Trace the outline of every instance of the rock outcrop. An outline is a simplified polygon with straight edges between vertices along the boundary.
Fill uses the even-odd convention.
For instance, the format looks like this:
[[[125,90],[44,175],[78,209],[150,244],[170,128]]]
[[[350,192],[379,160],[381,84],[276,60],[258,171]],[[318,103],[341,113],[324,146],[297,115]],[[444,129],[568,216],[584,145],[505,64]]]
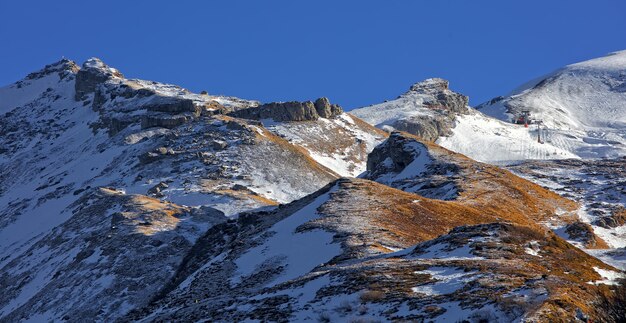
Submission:
[[[407,149],[407,144],[415,141],[402,135],[402,134],[394,131],[384,143],[376,147],[368,156],[367,164],[368,178],[377,178],[382,175],[388,173],[398,173],[405,169],[422,151],[416,150],[418,151]]]
[[[438,78],[433,78],[412,85],[409,92],[412,92],[420,94],[432,95],[435,99],[423,102],[425,106],[431,109],[443,110],[455,113],[459,113],[462,114],[467,113],[467,107],[470,99],[467,96],[454,92],[449,89],[449,82],[446,80]]]
[[[268,119],[272,119],[275,121],[306,121],[317,120],[320,118],[331,118],[342,113],[341,107],[335,104],[331,104],[327,98],[320,98],[313,102],[309,101],[301,102],[296,101],[284,102],[275,102],[261,105],[257,107],[253,107],[232,112],[230,115],[236,117],[255,120]]]
[[[412,85],[408,91],[395,100],[354,110],[350,112],[362,119],[388,131],[398,130],[410,133],[428,141],[436,141],[439,137],[450,135],[456,116],[469,113],[468,107],[469,97],[450,90],[448,81],[437,78],[432,78]]]
[[[76,76],[75,89],[75,98],[77,101],[83,99],[86,94],[93,93],[98,85],[112,78],[123,78],[124,76],[117,70],[106,65],[99,58],[91,58],[84,63],[82,67],[78,72]]]

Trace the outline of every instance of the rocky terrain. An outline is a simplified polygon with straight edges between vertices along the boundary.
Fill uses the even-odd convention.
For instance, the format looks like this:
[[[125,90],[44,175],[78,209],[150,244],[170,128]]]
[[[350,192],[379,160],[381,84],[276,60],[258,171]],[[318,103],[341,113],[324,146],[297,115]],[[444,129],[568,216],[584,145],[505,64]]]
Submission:
[[[622,285],[626,266],[626,203],[622,170],[625,162],[617,144],[595,141],[590,126],[620,132],[620,122],[585,124],[576,130],[594,152],[605,151],[612,159],[589,159],[582,146],[566,146],[560,139],[569,120],[557,112],[549,130],[519,127],[494,114],[501,101],[511,114],[557,83],[571,93],[578,77],[597,77],[599,69],[611,91],[620,96],[621,53],[567,69],[517,96],[499,98],[473,110],[464,95],[451,91],[446,80],[432,79],[417,83],[397,99],[347,112],[324,97],[307,102],[263,102],[205,93],[197,94],[175,85],[127,78],[120,71],[95,58],[78,65],[65,58],[0,89],[0,288],[0,322],[33,321],[317,321],[566,322],[620,322],[626,320],[626,291]],[[542,144],[533,137],[541,130],[546,142]],[[578,91],[606,91],[598,86]],[[618,110],[621,105],[599,106]]]
[[[332,124],[344,143],[341,152],[347,161],[336,171],[318,162],[314,158],[336,152],[324,147],[312,148],[318,140],[289,141],[277,131],[290,127],[276,120],[273,125],[277,130],[272,132],[257,120],[228,116],[236,110],[260,108],[258,102],[229,97],[194,94],[176,86],[147,81],[126,79],[120,72],[97,59],[90,59],[80,67],[67,59],[52,64],[20,81],[1,89],[0,172],[0,267],[4,290],[8,290],[0,304],[3,318],[49,317],[53,318],[90,316],[95,313],[74,302],[73,298],[84,298],[94,309],[106,303],[118,304],[97,314],[104,321],[120,315],[145,301],[160,285],[198,236],[211,226],[215,220],[201,220],[195,230],[195,215],[211,210],[229,217],[241,212],[271,207],[306,196],[339,177],[338,172],[364,170],[368,152],[385,137],[384,133],[344,113],[336,106],[330,106],[338,114],[299,123],[299,128],[314,132],[326,122]],[[96,249],[99,244],[152,246],[146,232],[133,233],[127,237],[130,241],[115,241],[115,235],[106,234],[82,247],[97,232],[108,232],[115,225],[119,202],[114,198],[99,202],[98,213],[90,207],[79,212],[102,187],[147,201],[153,200],[178,209],[160,230],[169,232],[162,251],[153,246],[155,252],[172,264],[172,268],[163,265],[161,277],[137,282],[146,290],[130,293],[127,300],[118,297],[114,287],[127,285],[125,274],[138,275],[137,270],[128,268],[102,274],[104,282],[84,278],[73,297],[62,297],[53,304],[54,295],[45,291],[59,288],[58,281],[66,276],[86,277],[94,269],[84,261],[99,264],[114,260],[108,254],[94,253],[94,257],[72,258],[72,254]],[[123,215],[129,218],[143,217],[141,209],[132,208]],[[70,222],[81,223],[76,233],[62,228]],[[44,301],[54,305],[47,308],[36,304]],[[182,226],[195,232],[176,231]],[[73,271],[63,270],[70,264]]]
[[[354,110],[350,113],[376,126],[386,130],[394,130],[405,131],[430,141],[434,141],[441,136],[450,135],[456,116],[468,113],[468,97],[450,90],[448,81],[436,78],[427,80],[412,85],[408,92],[391,101]]]

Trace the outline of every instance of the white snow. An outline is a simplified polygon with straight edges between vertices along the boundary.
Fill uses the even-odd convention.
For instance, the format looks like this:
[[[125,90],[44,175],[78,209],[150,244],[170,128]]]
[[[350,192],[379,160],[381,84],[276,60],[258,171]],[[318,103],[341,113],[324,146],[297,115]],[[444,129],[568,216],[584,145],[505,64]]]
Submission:
[[[530,255],[538,257],[542,257],[539,253],[540,250],[539,243],[538,241],[531,241],[527,244],[530,246],[525,247],[525,253],[529,254]]]
[[[432,296],[451,294],[462,288],[468,282],[475,278],[476,272],[467,272],[460,268],[444,267],[432,267],[427,270],[417,271],[414,274],[428,274],[436,282],[431,282],[411,288],[413,292],[420,293]]]
[[[501,120],[510,121],[511,115],[506,113],[505,104],[522,109],[530,109],[532,117],[542,120],[547,128],[548,136],[552,146],[584,158],[614,157],[626,155],[626,50],[606,56],[567,66],[519,88],[507,97],[490,105],[483,105],[480,111]]]
[[[333,233],[319,230],[296,232],[298,227],[319,217],[317,209],[329,199],[329,195],[336,191],[336,186],[329,192],[318,197],[311,203],[273,226],[267,231],[275,233],[258,246],[241,255],[235,262],[237,266],[237,274],[231,279],[231,283],[239,283],[254,273],[265,263],[279,263],[284,265],[284,271],[268,285],[271,286],[294,279],[307,273],[317,266],[326,262],[340,254],[342,250],[340,245],[333,242]]]
[[[438,144],[453,151],[458,152],[478,161],[492,163],[507,163],[520,160],[535,159],[559,159],[578,158],[572,152],[553,145],[552,141],[564,142],[563,147],[571,140],[553,131],[542,131],[543,144],[538,142],[536,126],[527,128],[522,125],[517,125],[492,118],[472,109],[469,114],[457,116],[456,125],[452,130],[452,135],[445,137],[441,137],[437,140]]]
[[[351,110],[350,113],[367,122],[380,128],[392,125],[395,121],[420,116],[432,116],[433,112],[428,109],[424,108],[424,103],[432,98],[432,95],[418,93],[410,91],[394,100],[357,109]]]
[[[603,269],[598,267],[593,267],[595,271],[603,277],[603,280],[601,280],[593,282],[589,282],[590,284],[594,284],[596,285],[600,284],[611,285],[615,285],[619,284],[617,279],[622,279],[626,278],[626,275],[623,274],[615,271]]]
[[[53,73],[40,78],[32,80],[25,80],[21,85],[13,84],[0,88],[0,115],[22,106],[34,100],[49,88],[53,87],[58,83],[60,78],[57,73]]]
[[[317,162],[343,177],[356,177],[366,170],[367,155],[386,138],[361,127],[355,122],[349,114],[344,113],[331,119],[321,118],[315,121],[299,122],[279,122],[269,119],[262,120],[263,125],[269,130],[277,134],[291,142],[299,145],[306,149],[310,156]],[[327,143],[337,141],[347,135],[351,138],[349,144],[343,148],[337,148]],[[335,150],[330,151],[328,147]]]

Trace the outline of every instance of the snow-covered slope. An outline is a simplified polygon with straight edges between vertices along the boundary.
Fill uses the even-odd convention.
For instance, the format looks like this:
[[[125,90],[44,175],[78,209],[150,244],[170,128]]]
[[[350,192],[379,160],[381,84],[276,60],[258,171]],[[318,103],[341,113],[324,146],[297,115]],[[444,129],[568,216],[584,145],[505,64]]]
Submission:
[[[583,158],[615,157],[626,154],[626,51],[619,51],[607,56],[569,65],[535,81],[526,84],[505,97],[499,97],[477,107],[483,113],[508,122],[513,116],[523,110],[528,110],[534,118],[542,120],[545,126],[545,142]]]
[[[566,320],[580,313],[599,319],[605,318],[609,305],[593,306],[595,299],[603,295],[603,288],[616,281],[604,279],[600,272],[619,277],[619,271],[586,254],[539,226],[489,222],[498,217],[480,212],[471,201],[458,202],[435,200],[363,179],[342,179],[305,198],[268,213],[252,214],[216,226],[200,240],[163,294],[147,307],[132,312],[123,319],[143,321],[213,320],[328,321],[353,321],[432,320],[440,322],[469,320],[507,322],[525,319],[542,321],[557,318]],[[504,218],[524,223],[530,219],[502,212]],[[462,223],[474,225],[456,227]]]
[[[470,113],[463,115],[457,116],[450,135],[439,137],[436,142],[444,147],[472,158],[479,161],[495,164],[504,164],[524,160],[534,160],[578,158],[575,153],[566,148],[575,145],[576,139],[559,135],[553,131],[539,130],[535,127],[526,127],[490,117],[470,108]],[[541,136],[541,143],[538,136]]]
[[[241,212],[270,207],[306,196],[339,177],[337,173],[312,158],[312,151],[277,135],[258,122],[229,116],[234,111],[258,107],[258,102],[229,97],[192,93],[178,86],[149,81],[127,79],[117,70],[96,59],[90,59],[80,68],[68,59],[52,64],[18,82],[0,89],[0,258],[0,280],[6,292],[0,300],[0,318],[60,319],[65,316],[92,317],[87,305],[103,308],[98,317],[108,320],[119,316],[149,299],[172,273],[186,250],[214,222],[190,221],[198,211],[216,209],[235,217]],[[167,251],[152,259],[169,266],[155,273],[155,280],[141,281],[142,289],[125,296],[123,302],[104,308],[104,303],[112,303],[128,271],[112,268],[100,273],[107,281],[93,287],[86,278],[90,269],[109,266],[107,258],[125,258],[121,255],[95,253],[86,264],[83,258],[73,260],[75,254],[86,253],[120,244],[122,240],[138,250],[152,243],[167,245]],[[161,225],[149,219],[138,225],[164,231],[162,239],[152,240],[139,233],[93,240],[90,236],[107,232],[115,227],[117,202],[111,199],[98,210],[85,214],[86,196],[94,196],[103,186],[143,201],[151,201],[160,208],[170,204],[182,211]],[[324,124],[336,124],[344,133],[344,150],[352,163],[344,168],[346,175],[358,173],[363,167],[367,154],[383,136],[343,114],[340,119],[301,123],[307,129],[299,134],[303,143],[313,143],[322,139],[313,137],[307,142],[306,133],[324,133]],[[52,291],[68,287],[58,279],[60,274],[77,279],[73,284],[81,286],[71,298]],[[153,264],[147,259],[134,270],[149,270]],[[334,137],[327,132],[325,140],[333,142]],[[73,298],[85,299],[84,307]],[[133,212],[119,211],[131,218]],[[95,223],[89,216],[99,217]],[[39,306],[46,301],[50,306]]]
[[[304,147],[313,159],[344,177],[356,177],[366,170],[367,155],[380,143],[384,140],[387,135],[384,131],[378,129],[347,113],[343,113],[331,119],[323,118],[314,121],[300,122],[276,122],[272,120],[263,120],[263,125],[269,130],[297,145]]]
[[[449,90],[447,81],[440,79],[429,79],[413,85],[410,90],[396,99],[351,111],[355,115],[372,124],[387,131],[398,130],[405,131],[427,140],[435,141],[442,146],[465,155],[479,161],[499,164],[528,159],[552,159],[575,158],[578,156],[563,147],[574,144],[572,138],[557,136],[552,132],[543,130],[541,134],[543,143],[539,142],[536,128],[527,128],[485,115],[468,106],[467,97]],[[551,143],[552,141],[564,143],[560,147]]]

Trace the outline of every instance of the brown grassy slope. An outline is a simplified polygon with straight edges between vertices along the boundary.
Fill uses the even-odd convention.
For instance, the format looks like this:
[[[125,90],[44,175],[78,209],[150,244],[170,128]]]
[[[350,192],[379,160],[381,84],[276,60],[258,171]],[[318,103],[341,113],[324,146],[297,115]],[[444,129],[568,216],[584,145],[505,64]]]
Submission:
[[[578,204],[538,185],[519,177],[504,169],[475,161],[461,154],[450,151],[431,142],[422,141],[418,138],[406,133],[401,134],[407,137],[411,138],[425,145],[433,158],[459,165],[462,179],[456,183],[461,192],[457,200],[465,205],[477,207],[483,212],[509,219],[514,218],[528,218],[539,223],[557,221],[556,212],[562,213],[559,217],[562,221],[569,223],[574,221],[575,217],[573,213],[579,208]]]

